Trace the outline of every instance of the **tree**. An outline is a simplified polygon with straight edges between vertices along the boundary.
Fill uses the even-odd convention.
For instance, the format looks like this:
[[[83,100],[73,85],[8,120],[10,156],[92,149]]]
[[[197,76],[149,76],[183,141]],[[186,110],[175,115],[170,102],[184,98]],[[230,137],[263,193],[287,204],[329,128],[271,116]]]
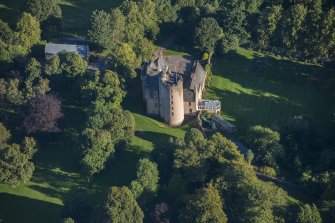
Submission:
[[[283,149],[280,143],[280,136],[278,132],[275,132],[268,128],[257,125],[250,128],[249,130],[247,142],[250,147],[255,154],[255,162],[261,165],[265,165],[273,167],[277,167],[277,162],[279,158],[283,157]]]
[[[84,170],[88,175],[92,175],[101,171],[104,167],[107,160],[114,152],[114,145],[121,141],[125,141],[129,140],[134,136],[135,126],[135,121],[133,115],[128,111],[124,111],[120,109],[116,109],[109,112],[92,115],[89,119],[86,128],[82,134],[84,141],[82,148],[82,163]]]
[[[109,191],[104,203],[103,208],[104,214],[104,218],[103,222],[120,223],[126,222],[133,223],[139,223],[143,222],[144,215],[140,207],[137,203],[135,197],[127,187],[112,187]]]
[[[6,144],[10,138],[11,136],[10,131],[6,129],[7,128],[3,125],[4,124],[0,122],[0,147]]]
[[[21,16],[17,23],[17,33],[16,33],[20,46],[22,46],[25,51],[26,52],[30,52],[29,51],[33,45],[39,42],[40,40],[41,31],[39,22],[34,18],[31,14],[24,12]]]
[[[49,91],[50,91],[49,84],[49,80],[47,79],[42,78],[41,73],[42,75],[42,68],[41,64],[34,58],[31,58],[27,64],[25,68],[25,74],[26,74],[24,82],[25,88],[23,89],[25,100],[28,100],[38,94],[44,94]]]
[[[120,43],[115,45],[108,56],[109,61],[112,65],[113,67],[117,69],[118,73],[122,75],[124,79],[125,78],[132,78],[136,77],[136,74],[135,69],[139,67],[140,66],[140,62],[137,57],[135,53],[129,44],[124,43]]]
[[[245,8],[245,4],[243,1],[239,0],[231,0],[229,1],[223,1],[221,8],[222,9],[218,11],[217,16],[217,20],[222,28],[223,28],[225,34],[226,42],[228,41],[226,40],[238,40],[238,46],[247,42],[248,39],[250,34],[246,31],[247,20],[246,17]]]
[[[195,44],[197,48],[198,48],[202,51],[210,53],[209,54],[209,62],[211,56],[214,52],[215,47],[219,39],[223,38],[223,31],[216,20],[213,18],[203,18],[196,29],[195,34]]]
[[[191,197],[187,202],[185,208],[181,212],[179,218],[181,222],[189,223],[193,222],[198,223],[206,222],[225,223],[228,221],[227,216],[223,209],[223,203],[218,190],[210,183],[207,187],[203,188],[198,191],[193,195]]]
[[[148,61],[152,59],[155,51],[156,51],[156,46],[149,40],[145,38],[139,41],[139,42],[136,46],[134,50],[135,50],[137,56],[140,57],[140,60],[143,61],[147,60]]]
[[[281,5],[273,5],[265,8],[258,19],[258,23],[256,29],[257,37],[257,41],[258,45],[262,48],[266,48],[270,46],[270,40],[275,32],[282,15],[283,11],[283,9]]]
[[[217,188],[219,188],[221,196],[225,201],[225,209],[228,215],[231,216],[230,221],[235,222],[249,222],[270,223],[274,223],[276,218],[283,218],[282,213],[285,213],[287,202],[287,193],[273,184],[260,181],[256,176],[254,169],[242,160],[239,162],[225,162],[223,166],[216,182]]]
[[[150,0],[140,0],[138,4],[139,11],[141,12],[142,24],[144,25],[145,35],[147,37],[150,39],[155,39],[159,32],[158,20],[158,16],[156,12],[156,5],[154,1]]]
[[[177,199],[182,197],[183,196],[187,193],[186,184],[186,183],[183,178],[180,174],[173,174],[170,178],[168,186],[168,193],[169,197],[174,198],[172,199]]]
[[[106,48],[112,43],[111,40],[112,33],[111,22],[112,24],[111,16],[110,14],[104,11],[99,11],[95,10],[92,15],[91,18],[91,26],[88,32],[88,34],[89,40],[97,44],[102,47]]]
[[[7,85],[7,97],[8,101],[16,105],[17,105],[21,104],[24,100],[24,98],[23,94],[19,89],[19,83],[20,83],[19,79],[10,79]]]
[[[11,138],[10,132],[6,129],[2,123],[0,123],[0,131],[1,135],[0,140],[0,183],[7,183],[13,186],[17,186],[21,183],[25,183],[29,181],[32,176],[34,169],[34,165],[31,161],[34,154],[37,150],[35,141],[33,138],[25,137],[21,145],[15,144],[9,144],[10,136]]]
[[[75,223],[73,219],[71,218],[65,218],[64,220],[63,218],[63,223]]]
[[[50,95],[40,94],[35,97],[28,102],[28,108],[27,115],[24,120],[24,128],[28,134],[38,132],[55,132],[59,131],[57,124],[57,122],[63,115],[61,111],[61,102],[55,95]]]
[[[56,75],[61,73],[62,72],[61,70],[60,63],[60,59],[57,53],[56,55],[52,56],[52,58],[48,60],[47,61],[46,65],[45,66],[45,73],[48,75]]]
[[[315,204],[310,205],[308,204],[304,204],[300,209],[298,213],[297,220],[296,222],[299,223],[321,223],[322,221],[320,214]]]
[[[171,220],[169,206],[165,203],[159,203],[154,206],[154,210],[152,214],[152,217],[153,223],[170,223]]]
[[[179,146],[175,151],[174,167],[178,170],[182,170],[184,176],[187,182],[204,182],[207,176],[208,166],[207,162],[207,158],[211,156],[211,151],[207,150],[206,146],[205,146],[207,142],[202,133],[197,129],[191,129],[185,136],[183,145]]]
[[[124,16],[119,8],[115,8],[114,10],[113,8],[110,14],[111,16],[111,27],[112,31],[111,38],[113,44],[120,42],[124,42],[125,37],[126,25],[126,17]]]
[[[36,18],[39,22],[47,20],[50,16],[58,17],[58,18],[62,16],[62,12],[61,9],[58,4],[57,1],[53,0],[47,0],[49,1],[41,0],[29,0],[27,4],[27,12],[29,13]]]
[[[7,44],[11,44],[13,43],[14,33],[10,27],[7,23],[1,20],[0,21],[0,40]]]
[[[286,10],[284,13],[281,24],[282,27],[281,32],[282,42],[283,44],[289,51],[294,52],[299,49],[299,38],[301,33],[305,30],[304,23],[305,17],[307,13],[307,10],[303,4],[295,4]]]
[[[144,37],[145,31],[145,26],[143,22],[143,15],[141,12],[137,3],[132,1],[126,0],[128,1],[125,1],[121,4],[120,9],[125,16],[126,20],[125,41],[126,42],[132,45],[136,45],[136,43]]]
[[[152,193],[157,191],[158,184],[159,178],[159,173],[157,168],[157,164],[153,162],[146,158],[142,159],[140,159],[137,164],[137,176],[136,181],[141,187],[143,192],[148,192]]]
[[[305,18],[304,24],[306,27],[302,36],[304,43],[301,49],[305,57],[309,58],[313,57],[317,57],[322,54],[320,46],[321,44],[320,40],[323,33],[321,30],[321,25],[320,27],[323,12],[322,11],[322,5],[323,1],[321,0],[315,0],[310,3],[308,8],[307,9],[306,20]]]
[[[71,52],[73,53],[66,53],[65,55],[61,55],[61,68],[64,73],[70,77],[75,77],[83,75],[88,67],[88,62],[75,52]]]
[[[90,114],[108,112],[111,110],[120,108],[123,97],[124,98],[125,94],[124,90],[121,88],[121,84],[117,73],[107,70],[102,73],[98,72],[93,75],[91,79],[81,86],[81,94],[83,99],[91,102],[91,106],[89,112]]]
[[[248,164],[251,165],[252,162],[254,158],[254,152],[253,154],[252,150],[248,149],[247,153],[245,155],[245,159]]]

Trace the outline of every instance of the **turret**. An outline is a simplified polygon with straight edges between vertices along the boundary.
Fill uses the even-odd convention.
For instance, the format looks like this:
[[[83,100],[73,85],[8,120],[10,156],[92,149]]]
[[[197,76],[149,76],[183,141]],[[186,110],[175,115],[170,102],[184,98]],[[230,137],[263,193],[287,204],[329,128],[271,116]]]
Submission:
[[[179,125],[183,122],[184,118],[183,92],[183,80],[181,76],[175,73],[162,72],[162,74],[159,82],[160,102],[160,114],[164,121],[169,124],[175,126]]]

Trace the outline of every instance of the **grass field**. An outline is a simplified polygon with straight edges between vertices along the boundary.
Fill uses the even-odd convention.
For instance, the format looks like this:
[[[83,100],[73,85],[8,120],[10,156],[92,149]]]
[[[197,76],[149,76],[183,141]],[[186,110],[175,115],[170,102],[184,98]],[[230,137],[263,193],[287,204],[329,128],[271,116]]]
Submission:
[[[317,132],[321,135],[325,135],[329,134],[329,128],[334,120],[335,101],[334,88],[334,75],[331,70],[326,69],[319,66],[300,63],[273,57],[265,57],[264,55],[251,51],[240,49],[237,53],[227,56],[223,59],[217,59],[213,61],[214,74],[209,91],[209,98],[221,100],[222,106],[222,113],[225,118],[236,124],[242,136],[250,126],[258,124],[277,130],[286,125],[289,120],[298,115],[304,115],[310,117],[313,121],[316,127]],[[252,72],[253,62],[253,58],[263,58],[265,65],[257,70]]]

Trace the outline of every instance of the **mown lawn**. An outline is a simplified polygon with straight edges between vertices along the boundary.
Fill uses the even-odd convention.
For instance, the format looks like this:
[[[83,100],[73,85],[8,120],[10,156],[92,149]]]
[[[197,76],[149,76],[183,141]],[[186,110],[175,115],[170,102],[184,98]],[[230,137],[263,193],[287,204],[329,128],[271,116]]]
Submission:
[[[330,133],[328,130],[334,118],[333,114],[335,109],[334,80],[335,77],[331,70],[319,66],[300,63],[273,57],[267,57],[261,54],[251,51],[240,49],[238,52],[225,57],[224,59],[217,59],[213,61],[214,74],[209,91],[209,98],[221,100],[222,106],[222,115],[233,123],[237,125],[239,133],[242,136],[250,126],[258,124],[277,130],[284,126],[295,116],[303,115],[309,117],[315,125],[317,133],[325,136]],[[255,58],[262,58],[263,64],[255,69]]]

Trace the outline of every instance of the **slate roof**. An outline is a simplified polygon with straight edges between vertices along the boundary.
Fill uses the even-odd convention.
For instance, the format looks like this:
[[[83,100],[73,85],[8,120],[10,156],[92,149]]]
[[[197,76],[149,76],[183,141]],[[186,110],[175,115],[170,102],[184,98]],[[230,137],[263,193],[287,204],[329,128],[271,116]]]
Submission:
[[[190,57],[180,56],[175,56],[171,55],[169,56],[163,56],[164,61],[166,62],[168,66],[170,71],[182,75],[184,80],[188,79],[187,78],[186,76],[191,72],[192,66],[191,58]]]
[[[63,51],[68,52],[76,52],[82,57],[87,59],[89,54],[89,49],[87,45],[79,45],[65,44],[61,44],[47,43],[45,47],[45,54],[54,55],[63,52]]]
[[[157,75],[161,73],[161,71],[167,70],[166,69],[167,65],[168,66],[166,62],[162,59],[158,57],[149,64],[148,63],[147,70],[147,74],[151,76]]]
[[[191,77],[190,89],[194,90],[196,87],[202,85],[204,82],[206,77],[206,73],[202,66],[201,66],[199,62],[197,62],[195,63],[194,72]]]

